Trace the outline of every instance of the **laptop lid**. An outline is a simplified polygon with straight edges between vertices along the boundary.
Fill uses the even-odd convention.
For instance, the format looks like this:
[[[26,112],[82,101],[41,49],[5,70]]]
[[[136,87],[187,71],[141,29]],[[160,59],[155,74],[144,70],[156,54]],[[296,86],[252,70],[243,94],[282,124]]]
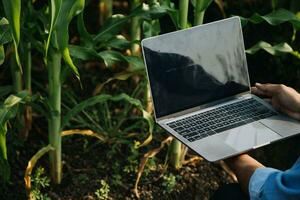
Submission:
[[[241,25],[239,17],[234,17],[198,26],[188,29],[178,31],[142,40],[142,48],[148,76],[150,84],[156,119],[168,115],[215,101],[249,91],[250,91],[250,86]]]

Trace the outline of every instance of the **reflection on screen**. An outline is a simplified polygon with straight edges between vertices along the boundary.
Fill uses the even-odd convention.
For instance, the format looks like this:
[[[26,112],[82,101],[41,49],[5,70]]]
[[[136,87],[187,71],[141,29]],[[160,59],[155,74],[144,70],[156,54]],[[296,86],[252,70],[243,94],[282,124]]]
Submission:
[[[227,20],[202,27],[197,27],[189,30],[161,36],[143,42],[143,49],[150,81],[156,116],[159,117],[190,108],[237,94],[249,90],[248,83],[247,66],[244,51],[243,40],[238,18],[233,20]]]

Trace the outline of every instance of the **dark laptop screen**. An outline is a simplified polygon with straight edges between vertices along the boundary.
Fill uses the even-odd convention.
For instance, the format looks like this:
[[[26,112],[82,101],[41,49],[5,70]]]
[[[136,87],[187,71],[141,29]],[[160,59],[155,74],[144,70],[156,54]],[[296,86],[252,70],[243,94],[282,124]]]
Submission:
[[[249,90],[249,84],[247,66],[244,49],[243,39],[240,22],[238,17],[232,18],[185,30],[167,34],[144,40],[142,43],[148,74],[150,82],[156,117],[160,117],[200,105],[244,92]]]

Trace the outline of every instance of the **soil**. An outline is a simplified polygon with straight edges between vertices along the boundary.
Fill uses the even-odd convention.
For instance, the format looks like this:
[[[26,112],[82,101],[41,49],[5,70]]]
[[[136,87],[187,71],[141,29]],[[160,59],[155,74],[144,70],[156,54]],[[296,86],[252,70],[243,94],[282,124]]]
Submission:
[[[108,199],[137,199],[133,192],[133,189],[136,178],[136,170],[141,158],[143,154],[139,153],[130,161],[123,155],[127,150],[125,145],[120,145],[122,150],[112,155],[111,144],[101,144],[96,139],[77,136],[73,136],[63,140],[63,179],[60,185],[51,185],[40,191],[45,195],[46,194],[52,199],[58,199],[62,200],[73,199],[97,199],[95,191],[101,187],[100,180],[105,180],[110,187],[108,195]],[[141,179],[139,186],[140,199],[208,199],[219,186],[233,181],[227,173],[223,170],[219,164],[210,163],[204,160],[200,160],[188,163],[179,170],[173,170],[169,167],[166,171],[163,163],[167,152],[167,147],[159,153],[151,167],[147,165]],[[40,148],[46,144],[46,137],[42,135],[32,134],[25,143],[19,143],[17,138],[9,136],[9,154],[11,169],[11,176],[10,183],[0,188],[1,199],[26,199],[26,193],[23,179],[28,160]],[[35,168],[40,167],[44,167],[49,178],[48,160],[48,156],[46,155],[39,160]],[[165,177],[175,177],[175,181],[165,181]],[[125,170],[129,166],[134,170]]]

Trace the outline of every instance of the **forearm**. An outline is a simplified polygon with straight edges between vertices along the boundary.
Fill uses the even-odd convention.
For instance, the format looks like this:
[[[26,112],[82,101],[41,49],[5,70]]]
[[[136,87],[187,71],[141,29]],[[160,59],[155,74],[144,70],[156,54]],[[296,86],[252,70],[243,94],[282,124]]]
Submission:
[[[235,174],[240,184],[243,191],[248,194],[248,188],[250,179],[252,175],[257,168],[264,167],[263,165],[248,155],[246,154],[244,154],[239,156],[231,158],[225,160],[226,163]]]

